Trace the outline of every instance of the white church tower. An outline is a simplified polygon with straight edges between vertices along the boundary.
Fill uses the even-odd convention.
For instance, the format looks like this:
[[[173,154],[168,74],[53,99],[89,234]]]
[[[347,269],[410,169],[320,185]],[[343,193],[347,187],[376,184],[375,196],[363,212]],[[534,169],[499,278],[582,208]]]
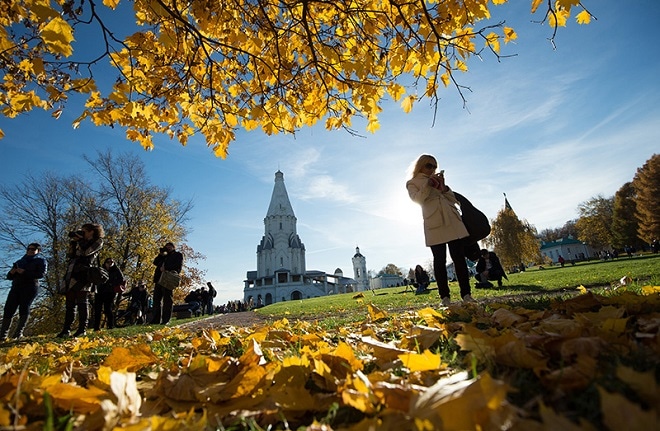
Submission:
[[[369,290],[369,281],[366,264],[366,259],[360,252],[359,247],[356,247],[356,252],[352,259],[353,266],[354,272],[354,279],[357,283],[356,290],[359,291],[364,291]]]
[[[278,302],[292,300],[297,300],[328,295],[331,290],[325,273],[320,271],[307,271],[305,257],[305,247],[297,233],[297,221],[284,184],[284,174],[278,170],[275,174],[275,182],[268,210],[264,222],[265,231],[257,248],[257,271],[247,271],[244,290],[244,301],[255,306],[267,305]]]
[[[297,220],[294,214],[284,183],[284,174],[278,170],[275,175],[275,182],[270,203],[267,214],[264,220],[265,233],[257,249],[257,278],[272,277],[278,270],[286,270],[293,274],[302,275],[306,272],[305,259],[305,248],[297,233]]]

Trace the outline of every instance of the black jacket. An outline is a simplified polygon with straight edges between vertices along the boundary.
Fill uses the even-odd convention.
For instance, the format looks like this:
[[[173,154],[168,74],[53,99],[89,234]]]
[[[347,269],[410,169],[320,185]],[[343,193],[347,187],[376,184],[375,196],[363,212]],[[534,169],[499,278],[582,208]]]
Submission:
[[[27,254],[13,264],[13,268],[20,268],[26,270],[22,274],[9,272],[6,277],[8,279],[12,281],[12,289],[26,287],[39,287],[39,279],[43,278],[47,269],[47,262],[43,257],[38,254],[30,257]]]
[[[164,264],[165,271],[171,271],[173,270],[179,273],[181,272],[183,263],[183,255],[179,252],[175,250],[166,254],[160,254],[154,259],[153,263],[156,267],[154,272],[154,276],[153,280],[155,284],[160,280],[161,272],[161,266]]]
[[[493,274],[501,274],[504,278],[508,280],[508,278],[506,275],[498,257],[494,252],[489,252],[489,260],[491,264],[491,270]],[[477,273],[483,273],[487,268],[485,259],[482,257],[480,257],[477,263],[476,268]]]
[[[125,282],[123,275],[120,269],[117,265],[113,265],[108,271],[109,279],[105,283],[96,288],[99,293],[114,292],[114,287],[121,284],[124,284]],[[105,268],[105,266],[102,267]]]

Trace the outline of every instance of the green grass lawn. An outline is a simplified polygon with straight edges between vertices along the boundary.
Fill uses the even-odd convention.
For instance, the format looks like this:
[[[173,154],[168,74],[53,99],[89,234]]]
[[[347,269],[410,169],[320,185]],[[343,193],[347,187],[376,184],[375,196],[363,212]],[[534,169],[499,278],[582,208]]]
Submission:
[[[650,254],[631,258],[620,258],[616,260],[582,262],[564,267],[554,266],[543,269],[531,268],[524,272],[509,275],[502,288],[486,289],[475,289],[473,280],[472,296],[478,300],[488,300],[500,297],[508,297],[505,299],[523,301],[529,297],[534,297],[533,302],[543,301],[558,294],[575,294],[579,285],[591,289],[612,289],[617,287],[621,278],[626,276],[633,280],[632,286],[660,285],[660,255]],[[386,288],[361,293],[361,297],[357,298],[355,293],[342,294],[271,304],[255,312],[273,319],[286,318],[317,319],[325,326],[336,326],[348,321],[356,321],[364,318],[365,304],[371,304],[390,310],[420,309],[428,306],[436,308],[439,304],[436,284],[432,283],[427,294],[415,295],[412,288],[400,287]],[[450,282],[450,288],[453,302],[460,299],[458,282]]]

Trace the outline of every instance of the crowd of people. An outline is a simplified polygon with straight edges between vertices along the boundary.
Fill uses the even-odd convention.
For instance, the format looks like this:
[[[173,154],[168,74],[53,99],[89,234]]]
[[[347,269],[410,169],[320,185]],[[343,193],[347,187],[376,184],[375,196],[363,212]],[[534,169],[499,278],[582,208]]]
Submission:
[[[165,244],[154,259],[153,296],[149,295],[146,283],[140,282],[134,283],[130,290],[126,291],[127,280],[113,258],[106,258],[101,265],[99,256],[104,244],[104,229],[100,224],[86,223],[77,230],[69,233],[69,247],[67,255],[66,273],[57,291],[64,296],[64,321],[57,338],[85,336],[89,325],[96,331],[102,330],[103,323],[108,330],[117,327],[119,318],[123,324],[144,323],[168,325],[172,316],[174,284],[163,282],[165,272],[178,281],[183,265],[183,256],[170,241]],[[12,284],[5,304],[0,332],[0,342],[8,339],[12,320],[18,310],[19,317],[11,337],[17,339],[22,337],[29,318],[31,306],[37,296],[40,280],[45,276],[48,267],[46,259],[41,255],[41,244],[32,243],[27,246],[25,255],[14,263],[7,275]],[[186,299],[195,309],[197,315],[212,314],[217,311],[212,302],[218,293],[209,281],[206,286],[190,292]],[[125,309],[120,308],[124,299],[128,299]],[[152,318],[147,321],[148,314]]]

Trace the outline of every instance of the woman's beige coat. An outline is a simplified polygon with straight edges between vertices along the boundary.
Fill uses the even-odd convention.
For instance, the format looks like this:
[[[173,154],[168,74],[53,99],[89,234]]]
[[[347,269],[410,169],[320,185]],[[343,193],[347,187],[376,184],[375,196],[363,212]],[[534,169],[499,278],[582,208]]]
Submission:
[[[424,230],[426,245],[429,246],[446,243],[450,241],[469,236],[466,228],[462,221],[459,211],[457,207],[458,203],[452,191],[442,192],[432,187],[428,184],[429,176],[423,173],[418,173],[415,177],[408,181],[406,185],[410,198],[415,202],[421,205],[424,224]]]

